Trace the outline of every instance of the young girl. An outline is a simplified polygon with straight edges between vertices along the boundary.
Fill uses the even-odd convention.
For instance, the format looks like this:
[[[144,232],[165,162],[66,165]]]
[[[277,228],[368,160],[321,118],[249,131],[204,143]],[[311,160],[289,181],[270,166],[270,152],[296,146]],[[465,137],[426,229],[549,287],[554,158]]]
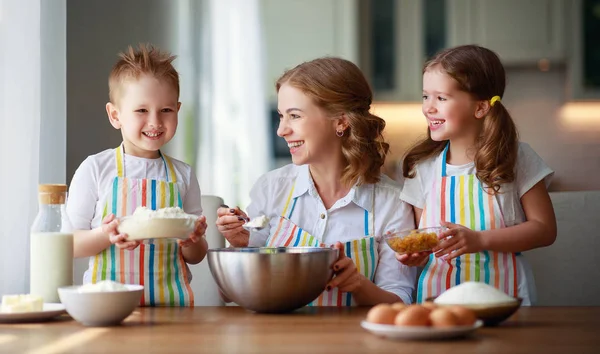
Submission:
[[[405,180],[401,198],[413,206],[419,227],[445,226],[449,229],[440,235],[440,245],[428,253],[397,256],[398,260],[407,265],[425,266],[418,282],[417,303],[439,295],[449,288],[465,281],[485,282],[513,296],[523,298],[523,304],[530,305],[535,299],[535,288],[529,267],[520,252],[551,245],[556,239],[556,224],[554,212],[547,190],[553,172],[527,144],[519,143],[515,124],[501,100],[505,89],[505,71],[497,55],[486,48],[469,45],[443,50],[425,65],[423,76],[423,101],[422,110],[428,122],[428,137],[410,150],[404,160],[402,168]]]

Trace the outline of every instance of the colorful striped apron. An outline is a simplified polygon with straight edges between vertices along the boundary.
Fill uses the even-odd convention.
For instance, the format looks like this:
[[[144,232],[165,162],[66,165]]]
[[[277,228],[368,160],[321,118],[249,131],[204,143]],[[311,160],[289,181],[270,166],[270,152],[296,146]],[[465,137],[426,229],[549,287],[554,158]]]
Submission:
[[[374,280],[375,272],[379,259],[377,250],[378,242],[375,237],[369,236],[374,234],[374,198],[375,194],[373,190],[372,207],[372,212],[364,211],[364,233],[365,237],[344,242],[345,255],[353,260],[358,272],[370,280]],[[292,199],[295,183],[289,193],[282,213],[274,233],[270,235],[267,241],[267,247],[330,247],[295,224],[290,220],[294,211],[298,197]],[[343,293],[338,291],[338,287],[329,291],[325,291],[316,299],[307,306],[351,306],[355,304],[350,293]]]
[[[136,249],[131,251],[117,248],[114,244],[90,259],[90,269],[92,269],[92,283],[104,280],[111,280],[123,283],[145,285],[140,306],[193,306],[193,293],[190,286],[191,274],[184,260],[178,243],[173,239],[149,239],[140,244]],[[179,193],[175,171],[171,160],[168,156],[160,154],[166,170],[166,180],[134,179],[125,177],[123,146],[115,149],[117,173],[110,188],[107,192],[107,201],[103,209],[102,218],[111,213],[118,217],[131,215],[138,206],[144,206],[154,210],[167,207],[182,207],[181,197]]]
[[[475,174],[468,175],[452,176],[446,176],[446,165],[447,145],[443,152],[441,162],[441,178],[435,178],[430,190],[427,191],[427,198],[420,222],[419,228],[439,226],[441,221],[446,221],[465,226],[473,230],[487,230],[505,227],[503,216],[496,197],[487,193]],[[429,260],[419,278],[417,296],[417,302],[420,303],[431,297],[436,297],[451,287],[466,281],[485,282],[510,295],[517,297],[518,288],[516,259],[515,254],[490,251],[477,252],[479,253],[466,254],[448,261],[430,255]]]

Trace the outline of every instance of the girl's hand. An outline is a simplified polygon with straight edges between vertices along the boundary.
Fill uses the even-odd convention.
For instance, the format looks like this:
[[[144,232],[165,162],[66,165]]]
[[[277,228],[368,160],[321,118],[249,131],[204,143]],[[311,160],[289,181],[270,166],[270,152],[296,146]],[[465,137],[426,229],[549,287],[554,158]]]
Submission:
[[[118,229],[119,221],[115,218],[114,214],[108,214],[102,221],[101,230],[103,234],[107,234],[109,239],[110,243],[116,245],[118,248],[123,249],[132,250],[139,246],[139,241],[127,241],[128,235],[126,234],[119,234]]]
[[[346,256],[344,250],[344,246],[341,242],[337,242],[333,247],[339,250],[339,256],[337,261],[332,265],[336,276],[327,284],[326,290],[328,291],[336,287],[338,288],[340,292],[353,292],[358,291],[361,285],[362,277],[358,272],[356,267],[352,259]]]
[[[190,234],[188,239],[182,240],[177,240],[178,244],[183,248],[188,247],[196,243],[203,237],[205,233],[207,228],[206,217],[204,216],[200,216],[195,223],[194,231]]]
[[[410,266],[422,267],[426,265],[428,261],[430,255],[433,251],[426,251],[422,252],[408,254],[403,254],[401,255],[396,253],[395,255],[397,260],[405,265]]]
[[[223,204],[217,211],[217,219],[216,224],[219,231],[228,241],[233,247],[248,247],[250,232],[241,226],[249,219],[247,215],[237,207],[234,209]]]
[[[479,252],[484,250],[480,233],[463,226],[447,222],[441,222],[442,226],[446,226],[450,230],[445,231],[439,235],[441,243],[432,250],[438,258],[444,257],[448,260],[458,257],[464,254]]]

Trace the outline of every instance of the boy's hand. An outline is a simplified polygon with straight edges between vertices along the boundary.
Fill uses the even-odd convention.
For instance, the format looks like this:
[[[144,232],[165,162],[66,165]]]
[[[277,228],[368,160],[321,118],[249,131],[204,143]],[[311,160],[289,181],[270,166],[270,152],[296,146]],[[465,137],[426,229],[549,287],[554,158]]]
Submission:
[[[190,234],[188,239],[184,240],[178,240],[178,244],[182,247],[188,247],[196,243],[203,237],[205,233],[207,228],[206,217],[204,216],[200,216],[195,223],[194,231]]]
[[[108,235],[110,243],[115,245],[119,248],[123,249],[132,250],[139,246],[139,241],[127,241],[128,234],[119,234],[118,229],[119,221],[115,218],[114,214],[108,214],[102,221],[101,229],[102,233]]]

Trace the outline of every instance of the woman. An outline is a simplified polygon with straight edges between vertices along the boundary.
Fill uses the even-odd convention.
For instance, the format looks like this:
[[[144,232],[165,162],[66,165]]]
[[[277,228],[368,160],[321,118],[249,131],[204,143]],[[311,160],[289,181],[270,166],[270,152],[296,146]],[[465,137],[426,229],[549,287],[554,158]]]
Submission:
[[[276,83],[280,121],[277,135],[287,140],[293,163],[265,174],[256,183],[250,193],[251,201],[247,215],[239,209],[219,208],[217,223],[218,229],[234,247],[256,246],[260,247],[333,246],[340,250],[340,258],[332,265],[336,274],[313,305],[334,306],[367,305],[398,302],[410,303],[416,275],[416,268],[399,264],[382,237],[385,233],[415,227],[412,209],[400,199],[400,187],[380,172],[389,148],[382,136],[385,121],[369,112],[373,94],[360,69],[349,61],[337,58],[320,58],[300,65],[286,72]],[[270,218],[269,225],[260,231],[251,233],[241,228],[248,216],[253,217],[264,215]]]

